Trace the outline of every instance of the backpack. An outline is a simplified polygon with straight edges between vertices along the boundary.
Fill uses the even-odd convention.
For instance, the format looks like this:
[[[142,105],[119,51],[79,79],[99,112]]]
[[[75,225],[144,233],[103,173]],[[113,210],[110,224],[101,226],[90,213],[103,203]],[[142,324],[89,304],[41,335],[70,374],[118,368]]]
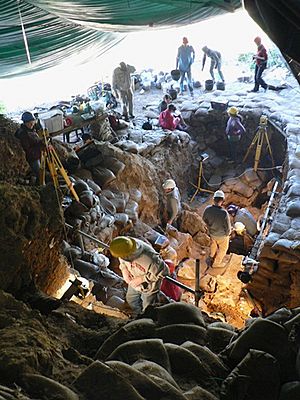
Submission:
[[[152,125],[150,121],[150,118],[148,118],[148,121],[143,123],[142,128],[142,129],[147,130],[152,130]]]

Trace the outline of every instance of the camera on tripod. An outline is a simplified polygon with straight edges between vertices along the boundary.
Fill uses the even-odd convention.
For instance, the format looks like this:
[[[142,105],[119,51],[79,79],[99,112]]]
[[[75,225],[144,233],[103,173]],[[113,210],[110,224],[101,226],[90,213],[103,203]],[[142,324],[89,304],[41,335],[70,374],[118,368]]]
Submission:
[[[255,260],[248,256],[245,256],[242,261],[242,264],[243,270],[238,271],[237,276],[239,280],[245,284],[249,283],[253,279],[252,277],[257,271],[259,266],[259,262]]]
[[[266,128],[268,123],[268,119],[266,115],[261,115],[259,122],[259,128],[263,128],[264,129]]]

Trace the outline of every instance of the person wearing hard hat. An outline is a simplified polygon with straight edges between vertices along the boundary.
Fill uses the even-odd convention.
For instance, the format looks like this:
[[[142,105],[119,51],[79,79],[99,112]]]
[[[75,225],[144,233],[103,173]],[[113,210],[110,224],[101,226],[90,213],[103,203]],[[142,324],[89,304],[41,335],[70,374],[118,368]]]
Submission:
[[[21,118],[23,122],[17,131],[16,130],[15,136],[20,140],[22,148],[25,152],[26,159],[32,170],[35,176],[39,179],[41,154],[42,150],[45,146],[43,139],[39,137],[36,131],[36,122],[35,118],[31,112],[27,111],[23,113]]]
[[[229,119],[228,119],[226,127],[226,135],[228,140],[229,148],[229,154],[231,161],[231,162],[236,163],[237,159],[237,148],[242,136],[246,131],[245,127],[242,123],[241,118],[239,115],[239,110],[235,107],[230,107],[228,110]]]
[[[258,230],[257,229],[257,223],[255,219],[251,213],[245,208],[241,208],[236,205],[232,204],[230,204],[227,208],[228,213],[229,213],[232,218],[233,223],[239,222],[244,224],[245,227],[248,234],[249,234],[253,237],[257,234]]]
[[[222,262],[225,255],[228,249],[231,229],[230,219],[228,213],[222,206],[224,202],[225,196],[223,190],[218,190],[214,193],[213,198],[214,204],[207,207],[206,208],[203,215],[203,219],[207,226],[211,239],[210,256],[207,261],[209,267],[208,273],[211,275],[219,275],[222,271]]]
[[[156,251],[149,245],[141,240],[135,238],[123,236],[120,236],[113,239],[109,248],[111,255],[120,259],[120,267],[124,280],[128,284],[128,288],[126,296],[126,300],[132,310],[134,315],[138,315],[146,309],[148,305],[155,303],[160,289],[163,277],[169,274],[169,270],[167,265]]]
[[[164,190],[165,196],[166,194],[167,208],[167,224],[175,226],[177,229],[178,223],[178,219],[180,215],[182,207],[181,206],[181,198],[179,190],[176,185],[175,181],[172,179],[167,179],[163,184],[162,186]]]
[[[233,253],[243,255],[248,255],[254,243],[254,241],[252,237],[247,233],[245,225],[241,222],[235,222],[233,228],[233,232],[230,239],[229,250],[230,253]]]

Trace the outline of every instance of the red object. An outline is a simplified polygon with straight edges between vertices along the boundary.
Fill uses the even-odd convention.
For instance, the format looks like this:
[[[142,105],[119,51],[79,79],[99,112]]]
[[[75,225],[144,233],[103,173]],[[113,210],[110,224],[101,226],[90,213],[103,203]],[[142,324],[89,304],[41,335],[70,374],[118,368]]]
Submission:
[[[169,282],[165,277],[162,282],[161,289],[162,292],[168,297],[174,300],[175,301],[180,301],[181,295],[183,290],[173,283]],[[172,274],[169,275],[174,279],[178,278],[175,272]]]
[[[179,123],[179,118],[174,117],[170,111],[168,109],[160,113],[159,118],[159,122],[160,126],[164,129],[172,130],[176,129]]]
[[[66,117],[64,120],[64,126],[65,128],[71,126],[73,124],[73,120],[69,117]]]
[[[256,64],[259,65],[267,62],[268,58],[267,52],[265,48],[261,43],[258,47],[256,56],[257,55],[259,57],[263,57],[264,60],[256,59]]]

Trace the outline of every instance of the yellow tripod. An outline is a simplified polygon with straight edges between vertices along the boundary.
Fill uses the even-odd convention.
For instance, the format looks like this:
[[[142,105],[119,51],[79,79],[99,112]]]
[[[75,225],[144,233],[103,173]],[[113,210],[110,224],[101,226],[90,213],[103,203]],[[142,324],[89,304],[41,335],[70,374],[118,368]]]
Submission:
[[[214,193],[213,191],[201,188],[201,180],[203,172],[203,159],[202,157],[200,158],[199,167],[198,178],[197,185],[195,185],[192,183],[191,182],[192,186],[196,188],[196,190],[190,201],[192,203],[194,200],[196,196],[200,191],[208,193]]]
[[[272,161],[272,165],[274,168],[274,160],[267,132],[267,124],[268,120],[266,116],[262,115],[260,118],[260,121],[258,129],[246,153],[244,157],[243,162],[244,163],[248,157],[251,151],[255,145],[256,143],[256,148],[254,162],[254,171],[257,171],[260,160],[264,139],[266,140],[267,149],[269,152]]]
[[[57,190],[59,187],[58,172],[62,176],[68,188],[77,202],[80,201],[78,196],[69,177],[60,160],[55,150],[51,144],[49,144],[48,140],[49,136],[47,130],[43,130],[42,133],[43,139],[44,137],[45,148],[42,152],[41,158],[40,175],[40,184],[43,185],[45,184],[45,180],[46,164],[48,165],[48,168],[53,181],[54,186]]]

